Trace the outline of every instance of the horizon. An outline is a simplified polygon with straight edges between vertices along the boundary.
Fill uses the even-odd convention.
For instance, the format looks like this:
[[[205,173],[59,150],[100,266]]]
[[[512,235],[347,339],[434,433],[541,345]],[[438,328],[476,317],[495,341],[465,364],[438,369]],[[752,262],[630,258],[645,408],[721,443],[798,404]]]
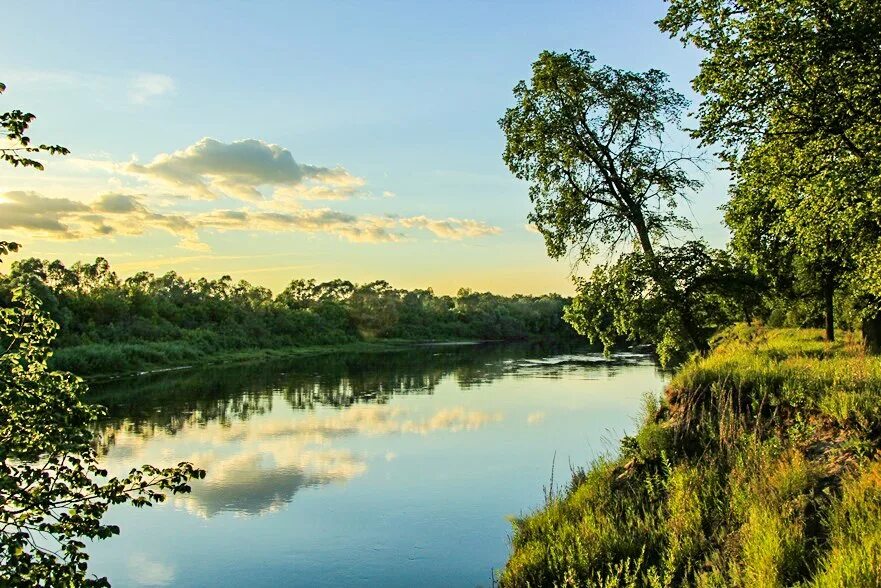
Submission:
[[[501,294],[572,294],[571,261],[548,259],[542,237],[526,225],[530,205],[526,183],[515,180],[501,160],[504,139],[496,121],[513,102],[511,88],[526,77],[540,50],[588,49],[603,64],[639,71],[655,67],[669,73],[671,86],[693,100],[689,82],[697,71],[700,55],[662,34],[652,23],[664,13],[664,2],[640,0],[637,8],[593,2],[517,3],[499,15],[490,4],[451,3],[441,7],[386,4],[334,6],[277,3],[246,7],[230,3],[211,11],[200,5],[115,6],[107,12],[99,3],[75,8],[56,1],[27,9],[27,17],[40,22],[45,33],[38,46],[19,44],[0,57],[7,90],[0,98],[5,110],[20,108],[38,115],[29,133],[36,142],[58,143],[71,149],[70,156],[45,158],[45,172],[11,167],[0,172],[0,236],[24,246],[10,261],[30,257],[90,262],[101,255],[122,278],[144,269],[160,275],[172,270],[187,278],[231,276],[280,292],[292,279],[312,277],[321,282],[337,277],[360,283],[383,280],[403,289],[432,288],[437,294],[454,294],[461,287]],[[717,246],[728,238],[717,208],[726,197],[724,174],[709,171],[690,211],[698,235]],[[25,16],[25,7],[11,8],[12,21]],[[248,39],[248,50],[228,40]],[[201,30],[191,30],[195,18],[204,21]]]

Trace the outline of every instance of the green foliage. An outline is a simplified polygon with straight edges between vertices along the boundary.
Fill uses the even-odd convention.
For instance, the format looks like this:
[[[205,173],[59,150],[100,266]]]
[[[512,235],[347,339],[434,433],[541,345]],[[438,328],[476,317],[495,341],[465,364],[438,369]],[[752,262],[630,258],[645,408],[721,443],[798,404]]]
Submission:
[[[366,339],[453,340],[513,340],[540,339],[574,343],[580,338],[561,317],[567,300],[557,295],[506,297],[463,290],[455,297],[435,295],[431,290],[399,291],[383,281],[360,285],[338,279],[320,284],[312,280],[295,280],[275,298],[269,290],[241,281],[234,284],[227,275],[217,280],[188,280],[173,272],[159,276],[142,271],[122,281],[103,258],[91,263],[78,263],[68,268],[62,262],[25,259],[13,263],[7,276],[0,276],[0,299],[9,300],[13,288],[24,284],[39,297],[47,314],[62,326],[51,365],[80,375],[109,374],[188,364],[234,351],[345,344]]]
[[[641,431],[623,441],[621,458],[600,461],[586,472],[578,472],[568,493],[555,497],[539,511],[514,521],[513,553],[501,576],[501,586],[852,586],[878,586],[881,557],[881,439],[877,427],[881,397],[881,368],[856,339],[827,343],[819,331],[764,329],[739,325],[718,338],[709,357],[691,359],[672,379],[662,406],[651,406]],[[861,399],[847,415],[828,410],[828,400],[835,398]]]
[[[740,151],[756,143],[781,140],[796,148],[813,140],[825,146],[821,154],[846,153],[877,162],[881,152],[878,134],[881,130],[881,98],[876,89],[881,86],[881,27],[877,3],[872,0],[669,0],[668,13],[658,23],[661,29],[706,52],[698,75],[693,81],[694,90],[706,97],[699,110],[700,125],[695,134],[706,144],[722,144],[727,157],[736,159]]]
[[[877,213],[881,191],[881,99],[876,89],[881,85],[881,32],[877,3],[870,0],[790,0],[771,2],[756,0],[671,0],[667,15],[659,23],[662,29],[707,53],[692,86],[705,98],[699,109],[700,124],[694,135],[704,143],[722,145],[722,155],[734,173],[731,202],[727,205],[726,220],[734,233],[733,247],[771,281],[773,296],[789,303],[808,297],[821,300],[829,339],[834,337],[835,289],[845,285],[860,318],[881,320],[881,244],[881,225]],[[881,332],[866,331],[878,343]]]
[[[881,586],[881,513],[881,463],[874,462],[857,473],[848,476],[843,485],[841,496],[834,501],[828,519],[830,534],[830,548],[820,564],[820,569],[815,582],[816,587],[860,586],[873,587]]]
[[[57,145],[41,144],[37,146],[32,145],[30,139],[26,134],[31,123],[35,120],[36,116],[30,113],[19,110],[15,110],[0,114],[0,131],[5,135],[10,147],[0,147],[0,159],[14,166],[31,167],[40,170],[44,170],[44,165],[27,154],[42,153],[66,155],[70,153],[67,148]],[[6,85],[0,82],[0,94],[6,90]]]
[[[881,233],[881,223],[872,211],[877,204],[876,190],[878,179],[866,176],[866,167],[856,164],[853,157],[838,160],[814,154],[817,144],[795,149],[779,140],[750,148],[736,166],[735,182],[731,190],[731,199],[725,206],[725,219],[733,234],[732,248],[761,275],[767,276],[773,297],[788,301],[815,300],[820,308],[817,314],[826,315],[830,338],[834,326],[835,292],[841,285],[848,285],[850,293],[875,292],[871,280],[866,280],[865,269],[871,266],[864,250],[873,245]],[[822,161],[822,170],[807,175],[801,172]]]
[[[670,365],[681,362],[696,345],[694,337],[705,342],[716,330],[740,319],[749,320],[758,304],[758,286],[752,276],[724,252],[707,248],[702,242],[691,241],[677,247],[663,247],[657,252],[653,263],[642,253],[623,254],[613,263],[596,267],[589,280],[577,279],[578,293],[566,310],[565,318],[579,332],[609,349],[623,340],[654,343],[663,365]],[[665,289],[656,278],[658,265],[670,285]]]
[[[730,287],[744,281],[732,278],[732,262],[721,252],[710,251],[703,243],[689,242],[680,247],[656,247],[655,240],[689,228],[689,223],[675,212],[686,192],[701,186],[684,168],[694,160],[665,146],[666,132],[677,127],[686,99],[667,86],[667,76],[658,70],[637,73],[595,66],[593,56],[582,50],[563,54],[543,52],[533,66],[532,82],[521,81],[514,89],[516,103],[499,122],[507,138],[504,160],[516,177],[530,182],[530,196],[535,208],[528,218],[544,236],[549,255],[558,259],[574,249],[585,262],[603,245],[613,254],[620,246],[637,245],[640,253],[624,253],[620,259],[595,269],[590,280],[576,279],[580,294],[565,315],[578,331],[609,347],[621,338],[653,343],[666,363],[675,361],[688,351],[705,349],[707,334],[719,325],[721,282]]]
[[[106,579],[89,577],[85,540],[105,539],[119,533],[118,527],[102,523],[102,518],[110,506],[127,502],[142,507],[164,500],[165,492],[188,493],[190,479],[204,477],[204,472],[187,463],[164,469],[147,466],[133,470],[123,478],[107,478],[107,472],[99,467],[91,429],[100,411],[82,401],[86,388],[82,381],[67,373],[52,371],[47,367],[49,348],[57,328],[41,309],[39,301],[25,287],[13,291],[13,303],[0,309],[0,344],[5,351],[0,356],[0,584],[7,586],[107,586]]]
[[[655,503],[648,486],[639,482],[618,484],[616,480],[618,472],[613,463],[601,461],[595,464],[584,480],[563,499],[551,501],[544,509],[528,517],[514,520],[513,553],[500,578],[500,586],[605,586],[611,578],[632,574],[634,563],[638,569],[642,560],[655,558],[654,547],[662,544],[661,522],[653,511],[644,505]]]
[[[600,244],[613,247],[637,239],[648,254],[652,248],[651,237],[669,233],[671,229],[687,227],[687,222],[675,214],[676,203],[684,190],[697,188],[700,183],[690,178],[683,166],[692,160],[667,148],[664,142],[666,127],[678,125],[679,117],[686,104],[684,97],[667,87],[667,75],[657,70],[639,73],[594,66],[595,58],[584,50],[562,54],[545,51],[534,64],[531,82],[520,81],[514,89],[516,105],[508,109],[499,123],[506,136],[505,162],[516,177],[530,182],[530,196],[535,207],[528,218],[544,236],[550,256],[560,258],[575,246],[586,260]]]
[[[646,460],[661,460],[672,447],[673,434],[670,429],[657,423],[647,423],[640,430],[635,438],[636,445],[638,452],[640,458]]]
[[[20,245],[14,242],[0,241],[0,263],[2,263],[2,256],[12,253],[19,251]]]

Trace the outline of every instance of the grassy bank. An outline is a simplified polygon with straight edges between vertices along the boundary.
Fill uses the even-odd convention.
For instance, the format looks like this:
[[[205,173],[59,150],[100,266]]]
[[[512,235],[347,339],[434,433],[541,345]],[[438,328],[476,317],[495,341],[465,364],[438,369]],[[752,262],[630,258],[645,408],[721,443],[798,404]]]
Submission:
[[[428,344],[469,344],[469,341],[441,342],[423,342],[399,339],[384,339],[368,341],[353,341],[329,344],[229,350],[208,351],[180,342],[156,342],[113,344],[92,344],[60,349],[54,352],[51,362],[53,368],[71,372],[91,380],[103,380],[134,375],[145,372],[220,364],[245,363],[275,359],[323,355],[335,353],[362,353],[387,351]]]
[[[812,330],[767,330],[742,326],[729,330],[716,343],[710,355],[683,365],[673,378],[660,402],[648,401],[644,423],[636,436],[623,439],[618,456],[599,460],[587,470],[575,472],[569,486],[537,512],[514,521],[513,552],[501,577],[501,586],[752,586],[881,586],[881,358],[866,355],[855,335],[831,344],[823,341],[821,332]]]

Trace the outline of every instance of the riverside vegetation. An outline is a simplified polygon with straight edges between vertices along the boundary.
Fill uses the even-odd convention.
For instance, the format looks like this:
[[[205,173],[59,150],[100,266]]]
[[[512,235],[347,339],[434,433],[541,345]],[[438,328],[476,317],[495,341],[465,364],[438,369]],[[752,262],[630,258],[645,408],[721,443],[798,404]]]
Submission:
[[[504,161],[514,175],[529,184],[532,224],[543,236],[550,256],[592,268],[589,275],[575,275],[576,293],[571,302],[555,297],[509,299],[463,291],[455,298],[395,290],[386,283],[296,282],[278,296],[251,285],[140,274],[120,282],[104,261],[71,267],[33,260],[18,263],[4,282],[0,367],[0,583],[83,585],[88,577],[84,537],[99,540],[119,531],[100,522],[110,503],[131,501],[139,505],[162,499],[161,490],[188,492],[188,481],[204,473],[189,463],[163,472],[149,467],[101,484],[89,426],[97,413],[82,402],[83,383],[46,365],[58,322],[62,327],[53,361],[85,374],[166,365],[236,350],[394,338],[515,338],[533,335],[572,336],[569,327],[608,349],[623,341],[651,344],[663,365],[679,367],[662,402],[649,401],[641,431],[623,440],[620,453],[576,474],[563,494],[552,493],[543,509],[515,521],[512,555],[499,580],[503,586],[881,586],[881,476],[879,411],[881,328],[881,60],[881,13],[875,0],[669,0],[659,28],[701,52],[700,70],[691,86],[701,98],[693,130],[680,124],[689,103],[658,69],[636,72],[598,65],[589,51],[541,52],[530,77],[514,87],[514,104],[499,121],[506,140]],[[720,250],[695,237],[684,210],[701,183],[695,176],[708,157],[689,151],[689,137],[715,153],[730,174],[729,201],[722,207],[732,242]],[[17,110],[0,115],[0,125],[11,146],[0,147],[0,158],[15,166],[43,168],[33,156],[67,154],[63,146],[31,145],[26,133],[34,115]],[[46,550],[34,534],[50,535],[61,551]],[[77,496],[73,516],[58,515]],[[0,241],[0,256],[18,245]],[[70,482],[60,487],[50,482],[54,475]]]
[[[550,495],[544,509],[514,521],[513,553],[501,577],[501,586],[823,586],[878,586],[881,581],[881,465],[876,457],[881,443],[881,361],[866,353],[859,338],[849,334],[843,341],[825,342],[819,329],[767,329],[742,325],[728,330],[716,340],[710,355],[684,363],[672,379],[661,403],[648,397],[643,425],[634,436],[623,438],[618,456],[600,460],[587,469],[576,471],[565,493]]]
[[[530,182],[531,220],[544,236],[551,257],[575,256],[595,266],[589,276],[576,276],[577,293],[565,316],[578,331],[610,348],[621,337],[653,343],[663,364],[678,367],[661,403],[650,398],[641,430],[623,441],[617,454],[575,473],[567,489],[551,492],[543,509],[514,520],[513,552],[499,579],[502,586],[660,587],[665,586],[881,586],[881,359],[881,231],[881,20],[877,2],[854,0],[669,0],[659,28],[703,53],[693,88],[701,96],[696,127],[686,131],[679,122],[687,103],[660,71],[632,72],[599,65],[587,51],[543,52],[533,65],[532,77],[514,87],[515,103],[499,121],[507,140],[504,158],[514,176]],[[717,150],[717,158],[730,173],[729,199],[722,208],[733,239],[724,251],[690,238],[691,224],[681,213],[697,183],[692,174],[707,156],[688,153],[687,136]]]
[[[350,350],[371,350],[407,341],[517,340],[574,343],[580,338],[561,316],[568,299],[556,295],[507,297],[461,289],[455,297],[435,295],[431,289],[407,291],[395,289],[383,280],[361,285],[339,279],[317,284],[314,280],[295,280],[278,295],[245,281],[233,282],[229,278],[189,280],[172,271],[159,277],[143,271],[123,280],[119,278],[104,259],[65,267],[61,262],[26,259],[13,263],[8,274],[0,278],[0,298],[9,299],[16,288],[24,286],[41,300],[43,309],[60,327],[51,366],[83,376],[117,374],[215,360],[319,352],[341,347]]]

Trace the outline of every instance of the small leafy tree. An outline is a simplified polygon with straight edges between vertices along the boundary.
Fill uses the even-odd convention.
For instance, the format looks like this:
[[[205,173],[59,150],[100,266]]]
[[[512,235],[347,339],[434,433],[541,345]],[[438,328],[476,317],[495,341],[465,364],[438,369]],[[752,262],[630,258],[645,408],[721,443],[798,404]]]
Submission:
[[[595,267],[589,279],[576,279],[577,294],[565,311],[565,318],[580,333],[609,349],[622,339],[653,342],[662,364],[672,365],[685,359],[687,336],[676,306],[671,304],[653,277],[656,269],[640,251],[622,255],[612,262]],[[707,341],[716,330],[738,320],[750,321],[761,301],[759,284],[753,274],[725,252],[710,248],[700,241],[690,241],[676,247],[660,247],[656,254],[656,262],[676,285],[681,301],[689,306],[695,325],[699,325],[698,336]]]
[[[110,506],[127,502],[142,508],[164,500],[167,493],[187,493],[191,479],[204,477],[205,472],[184,461],[175,467],[162,469],[147,465],[131,470],[125,477],[111,477],[99,465],[91,426],[101,414],[101,410],[82,401],[88,387],[72,374],[49,370],[47,363],[57,327],[41,309],[41,303],[25,284],[14,289],[11,304],[0,308],[0,586],[109,586],[108,580],[88,574],[88,557],[85,540],[105,539],[119,533],[118,527],[101,522]],[[67,149],[57,146],[32,147],[24,134],[35,116],[17,110],[0,115],[0,124],[9,139],[19,146],[0,149],[0,158],[14,165],[44,169],[41,163],[26,156],[31,153],[67,154]],[[0,256],[19,250],[18,243],[0,242]]]
[[[16,289],[14,305],[0,310],[0,343],[5,351],[0,356],[0,584],[14,586],[108,586],[106,579],[87,576],[86,540],[104,539],[119,533],[119,528],[100,522],[110,505],[129,502],[136,506],[147,506],[165,499],[164,491],[188,493],[190,479],[204,477],[204,472],[187,463],[164,469],[147,466],[132,470],[123,478],[107,478],[107,472],[99,466],[90,425],[102,414],[98,408],[84,403],[85,383],[70,374],[48,370],[47,361],[56,327],[41,311],[39,301],[25,289]]]

